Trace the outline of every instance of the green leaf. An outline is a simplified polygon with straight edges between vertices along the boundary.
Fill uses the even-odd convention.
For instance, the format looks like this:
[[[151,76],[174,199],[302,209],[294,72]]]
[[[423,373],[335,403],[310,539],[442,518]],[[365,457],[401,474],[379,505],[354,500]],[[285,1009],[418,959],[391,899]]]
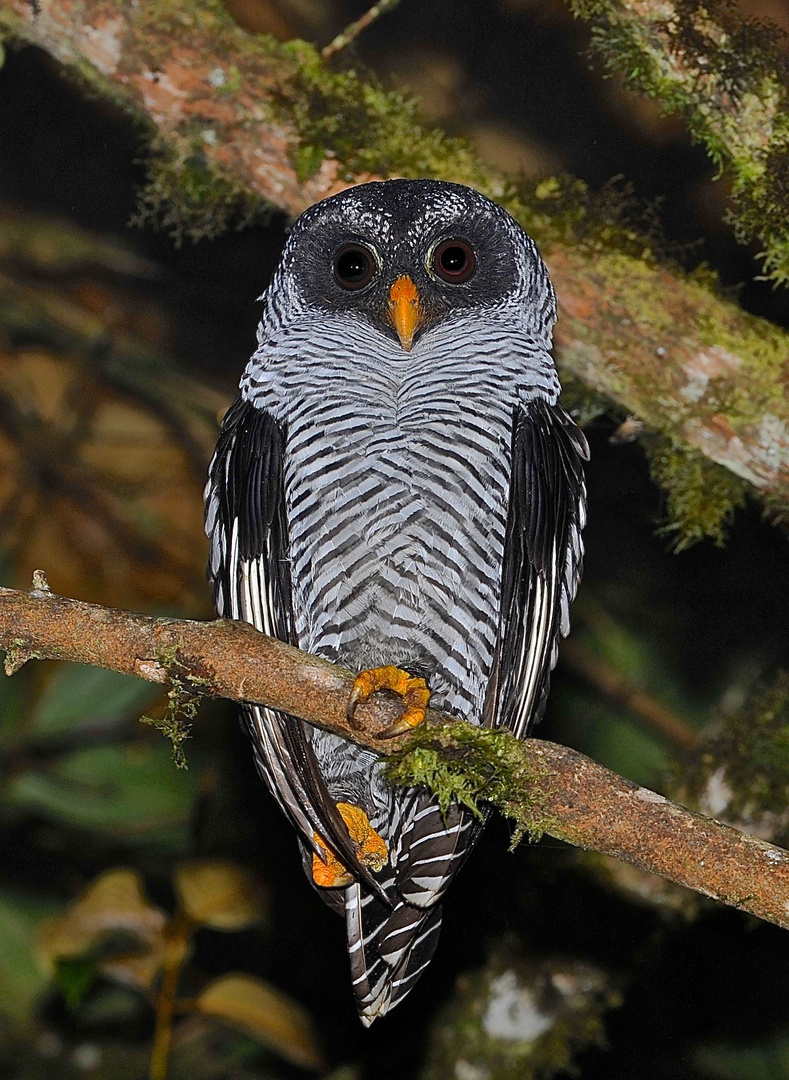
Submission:
[[[95,978],[96,970],[96,963],[93,957],[64,957],[59,959],[55,967],[54,980],[57,987],[61,992],[69,1009],[73,1011],[78,1008]]]
[[[652,787],[668,766],[670,758],[661,739],[647,731],[620,709],[586,688],[566,684],[556,687],[551,700],[554,714],[563,718],[556,736],[557,740],[567,742],[583,753],[635,783]]]
[[[741,1047],[728,1046],[720,1044],[704,1046],[698,1049],[694,1055],[695,1061],[704,1071],[705,1075],[716,1080],[789,1080],[789,1037],[783,1036],[765,1042],[757,1046]]]
[[[175,770],[167,747],[137,742],[119,746],[101,746],[78,750],[62,757],[45,770],[21,774],[9,783],[5,799],[19,807],[35,811],[50,819],[87,829],[108,832],[132,842],[146,842],[165,831],[169,840],[182,843],[196,786],[190,774]]]
[[[48,921],[39,936],[40,953],[54,966],[61,959],[98,955],[97,947],[114,931],[147,941],[162,937],[167,920],[164,912],[152,905],[145,894],[142,879],[137,871],[131,868],[122,867],[104,872],[90,883],[59,917]]]
[[[11,1019],[18,1028],[25,1028],[31,1020],[36,1000],[46,985],[47,979],[43,966],[37,961],[35,941],[39,925],[55,910],[54,906],[38,898],[27,897],[0,889],[0,1012]]]
[[[49,681],[36,706],[33,716],[33,726],[36,736],[50,736],[100,722],[102,726],[113,727],[115,723],[143,710],[162,694],[161,688],[139,679],[112,671],[80,665],[62,663]]]

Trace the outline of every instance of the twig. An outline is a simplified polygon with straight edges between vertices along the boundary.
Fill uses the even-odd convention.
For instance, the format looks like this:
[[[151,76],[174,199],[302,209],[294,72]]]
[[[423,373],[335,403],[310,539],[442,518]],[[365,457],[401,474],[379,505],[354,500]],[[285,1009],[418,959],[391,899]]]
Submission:
[[[358,709],[359,730],[348,725],[345,710],[353,674],[259,633],[246,624],[224,621],[206,623],[156,618],[70,600],[49,592],[41,575],[30,593],[0,588],[0,645],[7,650],[6,669],[10,674],[31,658],[57,658],[114,669],[159,683],[168,682],[168,667],[177,664],[178,675],[204,694],[270,705],[386,755],[404,747],[412,736],[382,742],[374,736],[400,712],[397,703],[376,699]],[[610,855],[789,929],[789,852],[669,802],[661,796],[627,781],[571,749],[533,738],[520,742],[511,737],[497,786],[509,792],[499,803],[525,829]],[[482,744],[488,737],[502,739],[502,732],[484,732],[431,710],[419,740],[431,742],[435,754],[461,763],[470,756],[468,732]]]
[[[183,965],[189,954],[190,940],[196,924],[183,912],[171,923],[166,936],[162,980],[162,984],[157,997],[155,1033],[149,1072],[149,1080],[166,1080],[168,1071],[172,1041],[173,1018],[175,1013],[177,988]]]
[[[575,640],[570,640],[562,644],[561,660],[564,665],[591,684],[606,696],[629,711],[646,726],[682,750],[690,750],[697,742],[697,734],[685,721],[633,683],[613,667]]]
[[[328,60],[350,44],[363,31],[384,14],[398,6],[401,0],[380,0],[375,4],[361,17],[350,24],[326,46],[322,49],[321,54],[324,60]]]

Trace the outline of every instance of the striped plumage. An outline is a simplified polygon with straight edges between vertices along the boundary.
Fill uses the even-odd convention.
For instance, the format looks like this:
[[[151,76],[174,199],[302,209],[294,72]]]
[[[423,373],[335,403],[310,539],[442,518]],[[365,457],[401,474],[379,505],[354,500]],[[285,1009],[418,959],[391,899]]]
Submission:
[[[524,737],[543,707],[559,634],[568,632],[568,609],[580,576],[585,501],[582,462],[587,453],[584,437],[557,403],[559,384],[549,351],[556,306],[547,273],[530,239],[504,211],[471,189],[432,181],[393,181],[359,186],[314,206],[297,221],[266,299],[258,346],[242,378],[240,396],[226,415],[206,491],[206,529],[212,544],[209,568],[218,611],[357,670],[391,664],[426,678],[435,705],[476,724],[505,725]],[[318,889],[328,904],[345,913],[354,990],[364,1023],[384,1013],[406,994],[433,954],[440,925],[439,899],[479,832],[479,823],[457,806],[444,818],[426,791],[389,789],[373,753],[270,710],[245,709],[260,772],[300,835],[308,876],[318,833],[355,876],[343,889]],[[425,318],[411,350],[406,352],[390,322],[391,286],[403,274],[415,283]],[[360,806],[388,847],[388,863],[378,872],[360,862],[336,803]],[[377,263],[370,284],[350,290],[331,272],[336,253],[348,244],[365,246]],[[477,261],[467,282],[440,280],[435,266],[437,244],[457,236]]]

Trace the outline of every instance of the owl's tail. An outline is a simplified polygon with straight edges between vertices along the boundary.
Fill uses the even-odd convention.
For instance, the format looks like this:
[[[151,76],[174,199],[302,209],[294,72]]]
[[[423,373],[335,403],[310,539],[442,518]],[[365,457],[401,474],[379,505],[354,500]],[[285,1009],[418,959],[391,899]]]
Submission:
[[[434,954],[438,940],[441,923],[441,905],[437,904],[427,910],[414,907],[400,900],[393,909],[388,908],[361,884],[357,882],[345,889],[345,904],[349,954],[353,986],[361,1019],[366,1026],[385,1014],[407,995]]]
[[[344,895],[348,942],[354,990],[361,1019],[367,1026],[392,1008],[407,995],[432,957],[437,945],[441,923],[441,896],[472,848],[481,830],[481,824],[468,810],[454,804],[443,814],[432,796],[420,789],[413,789],[403,797],[398,831],[392,845],[390,871],[379,879],[384,892],[393,899],[393,907],[383,903],[359,881],[348,887]]]

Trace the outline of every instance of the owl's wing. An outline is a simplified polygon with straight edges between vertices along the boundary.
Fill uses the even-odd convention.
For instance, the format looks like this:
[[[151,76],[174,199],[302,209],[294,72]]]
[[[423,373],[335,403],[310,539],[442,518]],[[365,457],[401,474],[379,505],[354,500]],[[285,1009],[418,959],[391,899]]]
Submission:
[[[283,471],[285,432],[271,414],[238,397],[227,412],[210,469],[205,494],[205,528],[210,541],[208,577],[213,589],[215,606],[220,615],[250,623],[262,632],[297,646],[293,615]],[[341,858],[382,900],[387,900],[380,886],[358,859],[346,826],[324,784],[303,723],[290,716],[261,706],[248,706],[242,711],[251,734],[257,767],[286,815],[301,833],[308,846],[321,855],[313,834],[320,834]]]
[[[490,699],[485,721],[509,727],[517,737],[525,737],[544,709],[552,669],[556,662],[559,636],[569,633],[569,609],[581,575],[583,549],[581,534],[586,518],[586,491],[582,465],[590,456],[584,435],[561,406],[538,399],[514,410],[512,438],[512,473],[502,581],[501,624],[496,679],[497,705]]]

